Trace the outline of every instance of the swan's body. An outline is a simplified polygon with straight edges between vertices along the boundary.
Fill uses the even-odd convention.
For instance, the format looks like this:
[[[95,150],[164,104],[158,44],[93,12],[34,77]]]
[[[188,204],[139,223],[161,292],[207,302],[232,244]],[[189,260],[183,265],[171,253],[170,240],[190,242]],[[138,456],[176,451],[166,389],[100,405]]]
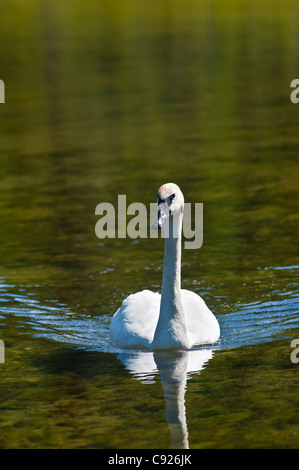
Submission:
[[[155,332],[159,317],[161,295],[148,290],[129,295],[123,302],[120,308],[114,316],[111,324],[110,335],[114,344],[124,348],[134,348],[138,347],[152,349],[159,349],[154,347],[153,341]],[[202,298],[192,291],[181,289],[181,296],[182,304],[186,317],[186,326],[187,340],[186,349],[196,345],[214,343],[219,337],[219,328],[217,320],[207,306]],[[163,342],[163,333],[161,349],[168,348]]]
[[[190,291],[181,288],[181,239],[183,208],[184,202],[183,196],[178,186],[172,183],[162,185],[158,192],[158,216],[152,228],[159,228],[169,219],[169,236],[165,238],[164,267],[163,274],[162,291],[161,295],[147,290],[142,291],[127,297],[113,317],[110,326],[110,336],[113,343],[120,347],[126,348],[170,349],[179,348],[188,349],[196,345],[212,343],[219,339],[220,331],[218,322],[201,297]]]

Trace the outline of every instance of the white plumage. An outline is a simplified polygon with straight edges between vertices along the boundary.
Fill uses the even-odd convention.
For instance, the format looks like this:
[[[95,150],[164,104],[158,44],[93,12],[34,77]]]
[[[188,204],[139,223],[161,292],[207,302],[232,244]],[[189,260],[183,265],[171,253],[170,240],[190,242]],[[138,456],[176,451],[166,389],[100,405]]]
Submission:
[[[179,187],[171,182],[160,187],[158,194],[158,215],[152,227],[159,228],[169,219],[169,236],[165,238],[164,267],[163,271],[162,294],[156,293],[146,290],[128,296],[113,317],[110,326],[110,337],[113,343],[122,348],[145,348],[153,350],[160,349],[188,349],[196,345],[214,343],[219,338],[220,332],[218,321],[206,305],[203,299],[195,293],[181,288],[181,236],[184,199]]]

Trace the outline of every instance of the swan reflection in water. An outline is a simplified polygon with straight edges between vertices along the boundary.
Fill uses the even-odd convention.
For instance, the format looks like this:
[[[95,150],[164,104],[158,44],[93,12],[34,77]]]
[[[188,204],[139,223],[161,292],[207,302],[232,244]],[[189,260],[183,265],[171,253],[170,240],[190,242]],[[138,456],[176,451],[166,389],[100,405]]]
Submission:
[[[185,395],[187,379],[194,374],[199,374],[202,369],[204,369],[208,362],[213,356],[213,349],[208,349],[188,350],[158,351],[153,352],[145,351],[128,351],[120,353],[117,357],[130,372],[138,379],[145,383],[152,383],[156,375],[159,373],[163,389],[166,409],[166,419],[170,431],[171,447],[177,449],[188,449],[189,447],[187,422],[186,418]]]

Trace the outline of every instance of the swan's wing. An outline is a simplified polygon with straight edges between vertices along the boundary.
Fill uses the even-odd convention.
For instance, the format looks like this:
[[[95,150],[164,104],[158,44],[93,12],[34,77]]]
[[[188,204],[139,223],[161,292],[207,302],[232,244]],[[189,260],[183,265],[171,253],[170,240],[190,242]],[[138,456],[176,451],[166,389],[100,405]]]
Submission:
[[[192,345],[207,344],[213,343],[218,340],[220,334],[220,330],[218,322],[214,315],[209,309],[202,298],[195,293],[184,289],[181,292],[182,303],[186,318],[187,329],[188,337]]]
[[[125,299],[120,307],[111,320],[110,331],[110,338],[115,345],[125,348],[135,347],[149,347],[152,342],[158,319],[160,306],[160,293],[154,293],[148,290],[144,290],[135,294],[132,294]]]

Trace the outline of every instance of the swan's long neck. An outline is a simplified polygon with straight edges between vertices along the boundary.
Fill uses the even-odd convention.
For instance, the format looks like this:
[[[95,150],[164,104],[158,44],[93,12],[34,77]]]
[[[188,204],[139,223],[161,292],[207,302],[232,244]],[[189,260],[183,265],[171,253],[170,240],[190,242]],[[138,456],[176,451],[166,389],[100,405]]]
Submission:
[[[181,242],[182,220],[182,213],[169,219],[169,236],[165,238],[164,264],[160,310],[159,318],[154,336],[153,345],[155,349],[174,348],[189,348],[186,330],[185,316],[182,305],[181,296]]]
[[[170,218],[169,223],[169,236],[165,238],[164,261],[163,276],[162,287],[161,308],[172,305],[177,305],[181,303],[180,288],[181,290],[181,217],[175,224],[173,218]],[[168,312],[169,308],[166,309]]]

